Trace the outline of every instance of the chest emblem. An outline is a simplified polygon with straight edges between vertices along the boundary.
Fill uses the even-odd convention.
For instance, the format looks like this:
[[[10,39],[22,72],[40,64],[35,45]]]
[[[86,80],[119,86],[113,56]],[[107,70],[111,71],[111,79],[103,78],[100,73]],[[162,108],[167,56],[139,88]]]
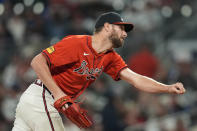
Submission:
[[[92,68],[88,69],[90,68],[88,67],[87,66],[88,63],[84,60],[83,60],[80,67],[73,70],[73,72],[76,72],[81,75],[86,75],[86,79],[88,80],[92,79],[90,80],[96,80],[97,77],[101,75],[103,69],[103,65],[101,68],[94,68],[96,69]]]

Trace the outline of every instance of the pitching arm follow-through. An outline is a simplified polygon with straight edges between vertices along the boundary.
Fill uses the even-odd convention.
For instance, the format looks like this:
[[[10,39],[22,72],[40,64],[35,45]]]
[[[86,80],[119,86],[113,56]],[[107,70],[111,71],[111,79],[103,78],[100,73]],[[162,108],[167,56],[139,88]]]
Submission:
[[[126,81],[138,89],[142,91],[143,91],[151,93],[169,93],[180,94],[184,94],[185,92],[185,88],[184,88],[182,83],[178,82],[174,84],[168,85],[161,83],[156,81],[151,78],[138,74],[134,72],[128,68],[126,68],[120,72],[120,77],[121,79]]]

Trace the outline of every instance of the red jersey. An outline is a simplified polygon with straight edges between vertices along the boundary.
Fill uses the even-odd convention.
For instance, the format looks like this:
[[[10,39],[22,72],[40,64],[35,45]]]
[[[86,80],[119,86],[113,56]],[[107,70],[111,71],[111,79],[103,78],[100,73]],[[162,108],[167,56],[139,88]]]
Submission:
[[[72,35],[74,36],[70,36],[66,37],[57,43],[50,47],[44,50],[43,51],[42,53],[45,57],[49,66],[49,68],[53,78],[59,87],[63,90],[65,94],[75,97],[77,95],[78,95],[93,82],[95,81],[102,72],[104,72],[111,76],[114,80],[119,80],[119,72],[123,69],[127,67],[127,66],[123,60],[120,55],[119,55],[113,50],[103,53],[98,54],[92,47],[92,37],[87,35]]]

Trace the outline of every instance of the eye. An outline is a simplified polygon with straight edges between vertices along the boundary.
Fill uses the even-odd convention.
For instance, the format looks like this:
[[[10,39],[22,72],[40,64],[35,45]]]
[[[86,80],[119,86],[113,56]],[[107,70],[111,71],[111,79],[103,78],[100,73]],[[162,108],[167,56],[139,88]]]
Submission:
[[[120,29],[123,31],[125,31],[125,27],[122,25],[120,25]]]

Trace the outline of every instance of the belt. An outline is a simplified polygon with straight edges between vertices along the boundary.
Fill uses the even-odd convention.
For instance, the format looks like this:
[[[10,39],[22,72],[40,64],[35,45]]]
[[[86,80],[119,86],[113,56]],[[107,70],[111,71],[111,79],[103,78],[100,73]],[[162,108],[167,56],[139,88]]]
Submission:
[[[34,84],[38,85],[38,86],[42,87],[47,90],[47,91],[51,96],[52,94],[48,89],[41,81],[40,79],[36,79],[34,82]]]

